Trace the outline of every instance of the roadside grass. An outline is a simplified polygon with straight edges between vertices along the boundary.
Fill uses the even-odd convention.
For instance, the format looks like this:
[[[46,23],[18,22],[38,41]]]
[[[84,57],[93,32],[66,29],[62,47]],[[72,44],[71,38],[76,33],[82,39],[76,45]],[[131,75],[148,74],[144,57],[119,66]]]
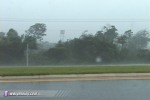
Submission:
[[[24,76],[41,75],[60,75],[77,74],[94,74],[111,73],[150,73],[150,66],[90,66],[86,67],[88,66],[83,67],[85,66],[75,67],[46,67],[31,67],[33,66],[25,67],[21,67],[17,66],[19,67],[4,67],[0,68],[0,76]]]

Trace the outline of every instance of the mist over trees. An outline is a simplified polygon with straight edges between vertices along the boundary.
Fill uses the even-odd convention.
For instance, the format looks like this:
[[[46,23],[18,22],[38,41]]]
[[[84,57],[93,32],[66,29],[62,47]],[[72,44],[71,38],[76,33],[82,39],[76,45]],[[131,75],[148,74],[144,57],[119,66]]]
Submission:
[[[26,63],[27,43],[29,46],[29,65],[43,65],[64,64],[95,64],[116,63],[133,63],[137,62],[142,63],[148,63],[150,59],[150,50],[148,49],[148,45],[150,41],[149,32],[146,30],[140,30],[136,33],[132,33],[132,29],[128,30],[126,30],[123,34],[119,33],[118,33],[117,29],[114,25],[104,26],[103,29],[98,31],[94,34],[86,34],[87,32],[83,34],[78,38],[75,38],[71,40],[64,41],[60,41],[51,47],[47,48],[48,43],[41,41],[43,40],[43,36],[46,36],[45,31],[46,33],[46,25],[42,23],[37,23],[29,27],[29,29],[25,30],[25,34],[21,35],[18,35],[18,32],[14,29],[9,29],[7,33],[1,32],[0,33],[0,65],[25,65]],[[46,50],[44,47],[46,44]]]

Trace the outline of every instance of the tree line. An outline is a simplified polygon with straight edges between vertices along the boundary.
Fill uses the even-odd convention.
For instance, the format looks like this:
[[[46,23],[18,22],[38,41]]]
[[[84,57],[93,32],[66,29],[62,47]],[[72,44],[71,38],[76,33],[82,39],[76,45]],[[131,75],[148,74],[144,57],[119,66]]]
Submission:
[[[25,31],[25,34],[19,35],[17,31],[15,29],[11,28],[7,33],[3,32],[0,32],[0,65],[14,65],[12,64],[16,65],[18,64],[20,65],[25,63],[26,53],[27,48],[27,44],[29,45],[29,49],[32,50],[39,49],[36,47],[38,47],[37,43],[43,39],[41,38],[47,34],[45,34],[46,30],[46,25],[42,23],[37,23],[34,25],[30,26],[28,30]]]
[[[142,63],[149,62],[150,58],[150,52],[148,48],[148,45],[150,40],[149,35],[149,31],[145,30],[141,30],[136,33],[133,33],[131,29],[126,31],[122,34],[118,32],[117,28],[113,25],[105,26],[99,31],[98,30],[95,34],[91,34],[83,33],[80,37],[65,41],[60,41],[52,48],[46,49],[42,49],[40,45],[45,45],[41,43],[44,35],[45,36],[46,29],[46,25],[42,23],[35,23],[37,24],[31,26],[28,30],[26,30],[24,35],[19,36],[16,30],[12,29],[10,29],[7,33],[1,32],[0,33],[0,64],[25,64],[26,59],[26,55],[27,43],[29,46],[30,51],[29,53],[30,65],[43,65],[64,64],[93,64],[114,63],[126,63],[128,62],[133,63],[137,62]]]

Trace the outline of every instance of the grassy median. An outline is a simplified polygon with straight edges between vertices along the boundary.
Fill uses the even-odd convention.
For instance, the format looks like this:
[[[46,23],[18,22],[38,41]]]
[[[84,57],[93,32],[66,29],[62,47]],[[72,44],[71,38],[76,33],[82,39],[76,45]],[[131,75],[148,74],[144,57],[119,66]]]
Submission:
[[[24,76],[41,75],[56,75],[73,74],[94,74],[111,73],[149,73],[150,71],[150,66],[89,66],[87,67],[14,67],[14,68],[12,67],[0,68],[0,76]]]

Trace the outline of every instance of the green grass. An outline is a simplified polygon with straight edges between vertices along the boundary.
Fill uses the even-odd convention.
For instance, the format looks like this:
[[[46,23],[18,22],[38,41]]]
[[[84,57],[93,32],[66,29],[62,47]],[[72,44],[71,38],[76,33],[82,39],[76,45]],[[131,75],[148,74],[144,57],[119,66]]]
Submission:
[[[39,75],[56,75],[73,74],[93,74],[110,73],[149,73],[150,71],[150,66],[90,66],[86,67],[16,67],[12,68],[14,67],[8,67],[10,68],[6,67],[0,68],[0,76],[22,76]]]

